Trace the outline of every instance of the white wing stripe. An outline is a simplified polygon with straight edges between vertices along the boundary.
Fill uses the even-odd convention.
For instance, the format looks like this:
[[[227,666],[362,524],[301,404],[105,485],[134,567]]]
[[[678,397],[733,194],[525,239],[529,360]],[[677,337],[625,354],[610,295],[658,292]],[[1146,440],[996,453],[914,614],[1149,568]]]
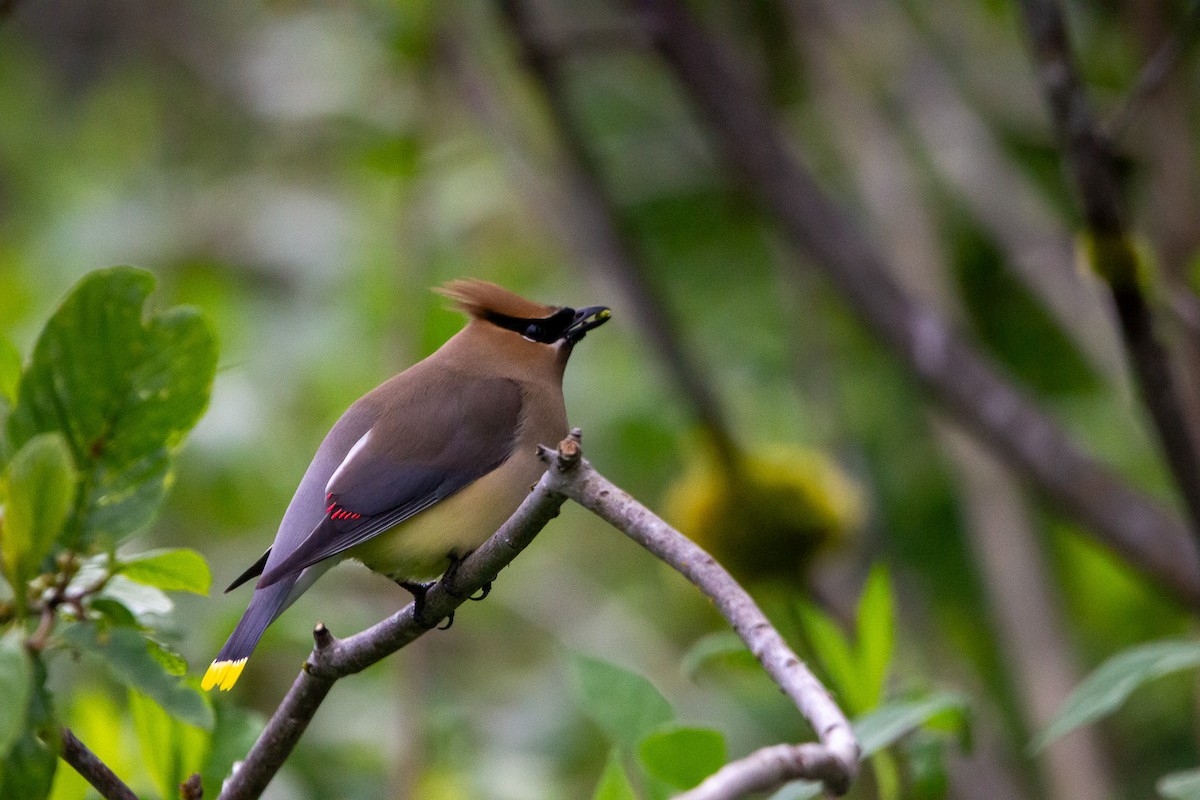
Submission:
[[[326,493],[330,492],[331,488],[338,478],[354,458],[363,448],[367,443],[373,429],[369,429],[351,448],[344,459],[334,472],[328,482],[325,489]]]

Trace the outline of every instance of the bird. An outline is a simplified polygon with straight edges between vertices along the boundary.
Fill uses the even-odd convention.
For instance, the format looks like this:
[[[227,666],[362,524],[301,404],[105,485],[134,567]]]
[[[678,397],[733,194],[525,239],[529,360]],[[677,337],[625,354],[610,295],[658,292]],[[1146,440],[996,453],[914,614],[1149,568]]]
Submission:
[[[469,317],[466,325],[432,354],[399,373],[353,403],[335,423],[318,448],[282,518],[272,546],[226,588],[226,593],[258,577],[247,609],[203,676],[202,689],[231,690],[266,628],[334,564],[349,557],[412,591],[419,621],[429,580],[452,568],[489,537],[515,510],[545,469],[536,452],[539,445],[552,446],[567,435],[567,422],[562,382],[569,355],[585,334],[611,318],[608,306],[575,308],[540,304],[487,281],[460,278],[436,289]]]

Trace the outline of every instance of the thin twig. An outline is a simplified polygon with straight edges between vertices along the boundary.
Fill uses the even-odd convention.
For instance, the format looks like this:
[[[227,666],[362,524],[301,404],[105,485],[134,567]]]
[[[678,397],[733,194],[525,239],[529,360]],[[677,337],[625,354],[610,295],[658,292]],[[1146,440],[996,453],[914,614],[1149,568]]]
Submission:
[[[820,780],[835,795],[846,792],[857,773],[860,749],[849,722],[805,663],[794,653],[744,589],[712,557],[582,460],[576,470],[548,472],[545,479],[551,488],[587,508],[676,570],[709,597],[773,680],[794,703],[816,733],[821,745],[807,744],[803,757],[792,758],[790,769],[778,771],[775,786],[797,778]],[[755,761],[731,770],[736,774],[758,773]],[[740,794],[703,794],[695,797],[714,798],[740,798]],[[755,791],[772,787],[757,784]]]
[[[1021,5],[1039,78],[1083,212],[1093,269],[1107,282],[1116,309],[1131,368],[1137,379],[1141,395],[1157,430],[1163,453],[1190,515],[1195,538],[1200,541],[1200,463],[1189,423],[1182,410],[1168,351],[1155,332],[1153,312],[1142,289],[1137,256],[1125,223],[1116,162],[1109,142],[1100,132],[1072,56],[1065,19],[1056,0],[1021,0]]]
[[[1146,62],[1128,93],[1101,125],[1101,131],[1107,138],[1116,138],[1128,127],[1139,107],[1160,89],[1174,70],[1200,39],[1200,0],[1193,0],[1184,17],[1175,30],[1157,49]]]
[[[762,748],[741,759],[729,763],[691,790],[677,796],[672,800],[728,800],[742,797],[753,792],[770,791],[794,780],[811,779],[820,774],[836,775],[842,768],[841,762],[836,759],[828,748],[811,744],[790,745],[782,744]]]
[[[705,34],[675,0],[632,0],[661,53],[708,120],[729,161],[745,177],[745,185],[778,224],[791,245],[823,269],[862,318],[950,414],[1021,475],[1089,529],[1097,539],[1187,603],[1200,607],[1200,565],[1195,544],[1180,521],[1083,452],[1073,439],[949,327],[944,319],[906,294],[891,277],[885,258],[870,246],[868,237],[837,208],[783,144],[761,99],[727,53]]]
[[[61,739],[62,749],[59,756],[80,774],[94,788],[107,800],[138,800],[136,795],[107,765],[78,739],[69,728],[63,727],[61,731]]]

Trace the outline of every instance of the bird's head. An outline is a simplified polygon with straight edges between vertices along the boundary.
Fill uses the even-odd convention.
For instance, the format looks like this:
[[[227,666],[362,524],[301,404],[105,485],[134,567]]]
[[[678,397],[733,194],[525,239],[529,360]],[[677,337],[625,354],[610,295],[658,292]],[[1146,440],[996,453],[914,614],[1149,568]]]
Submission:
[[[591,306],[579,309],[544,305],[526,299],[492,283],[476,280],[455,280],[436,290],[454,301],[457,306],[473,318],[496,328],[514,333],[527,342],[538,345],[549,345],[565,354],[591,330],[605,323],[611,316],[610,309],[604,306]]]

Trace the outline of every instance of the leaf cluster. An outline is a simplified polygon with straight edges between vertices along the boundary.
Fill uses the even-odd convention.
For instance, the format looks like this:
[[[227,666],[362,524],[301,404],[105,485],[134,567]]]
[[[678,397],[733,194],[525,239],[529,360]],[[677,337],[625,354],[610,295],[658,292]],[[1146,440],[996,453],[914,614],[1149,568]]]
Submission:
[[[137,552],[125,543],[153,520],[171,484],[174,453],[207,407],[217,360],[217,343],[209,325],[196,309],[181,307],[149,312],[145,306],[156,282],[150,273],[126,266],[91,272],[74,287],[46,323],[25,363],[10,342],[0,339],[0,573],[3,577],[0,610],[0,692],[10,701],[0,705],[0,796],[37,800],[49,796],[55,784],[60,732],[74,689],[49,689],[47,678],[62,653],[80,661],[86,674],[100,669],[128,692],[130,710],[140,739],[150,744],[152,778],[164,796],[173,795],[179,780],[202,767],[214,710],[184,675],[187,665],[161,638],[155,628],[172,605],[166,590],[208,594],[211,578],[205,559],[186,548]]]
[[[939,749],[928,747],[937,734],[956,733],[967,745],[968,723],[964,698],[948,692],[933,692],[915,698],[887,698],[887,680],[893,657],[894,617],[888,572],[879,566],[869,576],[860,601],[856,622],[858,645],[853,644],[832,619],[815,607],[806,604],[800,608],[803,625],[839,702],[855,716],[854,727],[865,759],[869,757],[881,797],[900,797],[900,767],[890,748],[903,742],[910,791],[902,796],[943,797],[945,785]],[[716,729],[679,722],[671,703],[646,678],[604,660],[578,655],[573,660],[576,695],[583,712],[603,731],[612,746],[592,800],[658,800],[695,787],[727,763],[730,754],[723,734]],[[684,669],[694,677],[707,668],[756,666],[741,640],[733,633],[717,633],[699,639],[685,658]],[[771,800],[800,800],[819,797],[822,785],[799,780],[778,791]],[[796,741],[806,738],[797,730]],[[942,775],[941,784],[930,776]]]

